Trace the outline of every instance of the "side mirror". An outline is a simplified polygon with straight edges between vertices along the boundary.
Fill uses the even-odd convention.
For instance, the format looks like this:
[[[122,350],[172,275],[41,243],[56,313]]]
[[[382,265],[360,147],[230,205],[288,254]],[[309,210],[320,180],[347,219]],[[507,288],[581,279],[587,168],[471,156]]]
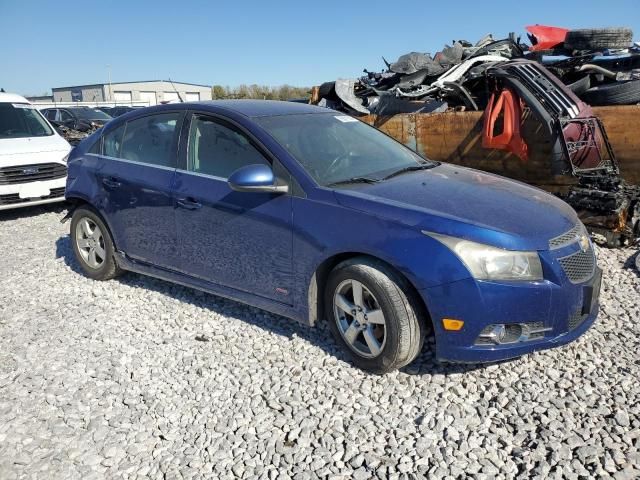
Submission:
[[[288,185],[276,185],[276,179],[271,168],[262,164],[252,164],[240,168],[231,174],[227,181],[232,190],[242,192],[256,192],[279,193],[288,193]]]

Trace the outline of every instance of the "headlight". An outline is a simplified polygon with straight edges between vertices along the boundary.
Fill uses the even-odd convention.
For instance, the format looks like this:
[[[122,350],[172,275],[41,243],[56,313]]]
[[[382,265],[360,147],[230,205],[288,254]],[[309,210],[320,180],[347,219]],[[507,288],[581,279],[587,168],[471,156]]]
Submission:
[[[68,160],[69,156],[70,153],[67,153],[61,160],[61,162],[66,164]]]
[[[462,239],[423,231],[423,233],[436,239],[452,250],[461,260],[476,279],[495,280],[523,280],[530,281],[543,279],[543,273],[538,253],[534,251],[510,251]]]

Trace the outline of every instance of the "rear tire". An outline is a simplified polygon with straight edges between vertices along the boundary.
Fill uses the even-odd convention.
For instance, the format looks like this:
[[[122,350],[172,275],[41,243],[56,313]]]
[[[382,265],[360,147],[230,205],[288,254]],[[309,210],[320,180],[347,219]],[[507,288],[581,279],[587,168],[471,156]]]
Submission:
[[[595,106],[603,105],[632,105],[640,102],[640,80],[632,80],[630,81],[609,83],[597,86],[589,89],[581,96],[585,102]]]
[[[425,322],[419,316],[424,312],[409,283],[384,263],[365,257],[358,257],[344,262],[336,266],[329,276],[324,293],[325,310],[333,336],[351,357],[355,365],[362,369],[376,373],[385,373],[402,367],[412,362],[422,350],[426,331]]]
[[[572,30],[567,33],[564,44],[565,48],[573,50],[592,50],[628,48],[632,41],[632,30],[627,28],[604,28],[600,29],[582,29]]]
[[[73,213],[70,230],[70,237],[76,259],[85,275],[95,280],[109,280],[121,274],[122,270],[117,265],[114,255],[115,249],[109,230],[98,214],[88,207],[79,207]]]
[[[582,96],[591,86],[591,79],[590,75],[586,75],[586,76],[570,84],[566,85],[570,90],[578,96]]]

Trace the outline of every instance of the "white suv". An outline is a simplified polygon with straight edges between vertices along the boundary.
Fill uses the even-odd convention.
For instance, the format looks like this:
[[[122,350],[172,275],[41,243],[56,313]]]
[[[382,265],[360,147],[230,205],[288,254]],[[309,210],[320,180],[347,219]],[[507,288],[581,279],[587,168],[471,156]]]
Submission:
[[[62,138],[37,109],[24,98],[18,95],[0,92],[0,210],[63,201],[67,171],[66,160],[71,148],[67,141]]]

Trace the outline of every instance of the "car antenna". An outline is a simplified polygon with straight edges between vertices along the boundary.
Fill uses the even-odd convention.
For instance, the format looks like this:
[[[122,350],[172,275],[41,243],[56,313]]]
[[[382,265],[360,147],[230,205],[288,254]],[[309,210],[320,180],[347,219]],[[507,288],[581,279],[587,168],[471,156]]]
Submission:
[[[184,103],[184,101],[181,96],[179,92],[177,90],[172,80],[169,77],[169,82],[170,82],[181,103]]]

